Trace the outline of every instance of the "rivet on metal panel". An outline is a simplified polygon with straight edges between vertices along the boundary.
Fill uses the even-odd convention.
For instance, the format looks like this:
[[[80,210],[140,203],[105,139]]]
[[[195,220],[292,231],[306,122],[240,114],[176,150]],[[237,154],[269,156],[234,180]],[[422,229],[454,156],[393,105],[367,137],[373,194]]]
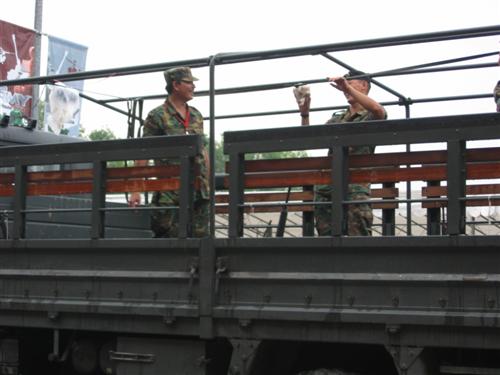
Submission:
[[[174,316],[168,315],[166,316],[165,316],[163,321],[165,325],[169,325],[169,326],[174,324],[176,320],[176,318]]]
[[[399,297],[397,296],[393,296],[392,300],[392,304],[394,307],[398,307],[400,302],[399,299]]]
[[[239,326],[243,329],[249,328],[252,322],[250,319],[240,319],[239,322]]]
[[[55,311],[49,311],[48,314],[48,319],[53,321],[57,319],[58,319],[59,315],[59,312]]]
[[[209,359],[204,356],[201,356],[195,360],[196,365],[199,367],[204,367],[208,365],[211,361],[211,359]]]
[[[172,309],[168,309],[168,311],[167,309],[163,318],[164,324],[169,325],[175,324],[176,318]]]
[[[495,299],[494,299],[490,297],[488,297],[487,302],[488,307],[490,308],[494,308],[496,303]]]
[[[401,327],[398,325],[389,325],[386,327],[386,331],[390,334],[396,334],[400,332]],[[392,349],[390,350],[394,350],[396,349]]]

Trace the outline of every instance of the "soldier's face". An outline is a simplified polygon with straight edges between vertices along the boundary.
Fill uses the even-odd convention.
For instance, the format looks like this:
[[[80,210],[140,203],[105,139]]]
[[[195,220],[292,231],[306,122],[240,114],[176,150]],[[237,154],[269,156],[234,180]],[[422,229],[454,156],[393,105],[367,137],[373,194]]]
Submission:
[[[368,92],[368,84],[366,81],[362,80],[351,80],[350,79],[349,84],[358,91],[362,93],[367,94]],[[344,94],[349,104],[351,104],[354,102],[354,98],[350,95],[346,93]]]
[[[186,102],[192,99],[193,99],[195,86],[194,82],[185,80],[181,80],[180,82],[176,83],[177,94],[185,100]]]

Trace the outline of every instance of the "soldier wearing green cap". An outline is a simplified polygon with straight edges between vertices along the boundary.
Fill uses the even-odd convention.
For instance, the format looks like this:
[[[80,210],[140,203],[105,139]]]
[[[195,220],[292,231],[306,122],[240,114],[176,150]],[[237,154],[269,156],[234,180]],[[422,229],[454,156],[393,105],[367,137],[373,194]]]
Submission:
[[[194,81],[199,80],[193,76],[189,67],[178,67],[166,70],[164,74],[168,96],[163,104],[150,111],[145,121],[143,131],[143,137],[169,135],[203,134],[203,117],[197,109],[186,103],[193,99],[195,86]],[[200,170],[199,183],[200,188],[195,191],[193,212],[192,233],[193,237],[204,237],[208,235],[209,196],[208,179],[208,157],[205,147],[202,153],[195,158]],[[178,237],[178,208],[168,208],[164,210],[154,210],[151,216],[151,227],[155,237]],[[168,192],[154,192],[152,200],[152,205],[160,207],[179,207],[179,191],[170,191]],[[129,206],[139,205],[141,201],[140,193],[131,193],[129,200]],[[155,160],[155,164],[167,165],[179,164],[179,160],[163,160]],[[147,165],[147,161],[136,161],[136,165]]]
[[[348,109],[333,113],[334,114],[325,124],[332,124],[387,119],[387,114],[383,106],[368,96],[370,88],[370,79],[362,72],[353,70],[344,76],[328,78],[330,85],[343,93],[349,105]],[[369,204],[362,203],[360,204],[349,204],[347,211],[347,231],[349,236],[364,236],[371,235],[371,228],[373,220],[372,210]],[[332,214],[331,205],[315,205],[314,213],[317,231],[320,236],[332,236]],[[370,199],[370,186],[368,183],[348,184],[348,199],[358,201]],[[331,202],[331,187],[327,185],[315,186],[314,201],[324,203]],[[302,119],[302,125],[309,125],[310,94],[298,103]],[[368,154],[374,153],[375,146],[349,146],[349,155]]]

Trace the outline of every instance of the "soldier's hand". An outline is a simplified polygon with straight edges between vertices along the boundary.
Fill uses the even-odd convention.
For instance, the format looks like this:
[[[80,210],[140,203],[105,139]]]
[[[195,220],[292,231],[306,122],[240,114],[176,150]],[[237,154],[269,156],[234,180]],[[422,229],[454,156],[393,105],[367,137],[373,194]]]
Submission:
[[[310,89],[308,85],[300,85],[295,87],[294,86],[293,92],[295,97],[301,114],[308,114],[309,112],[311,99],[310,94]]]
[[[311,98],[310,96],[306,96],[302,99],[304,100],[299,104],[299,109],[301,114],[308,114],[310,109]]]
[[[128,203],[130,207],[136,207],[140,205],[141,203],[141,194],[138,192],[132,192],[134,193],[130,193],[129,196]]]
[[[332,77],[328,78],[329,81],[331,86],[343,92],[345,92],[348,90],[349,84],[347,80],[343,77]]]

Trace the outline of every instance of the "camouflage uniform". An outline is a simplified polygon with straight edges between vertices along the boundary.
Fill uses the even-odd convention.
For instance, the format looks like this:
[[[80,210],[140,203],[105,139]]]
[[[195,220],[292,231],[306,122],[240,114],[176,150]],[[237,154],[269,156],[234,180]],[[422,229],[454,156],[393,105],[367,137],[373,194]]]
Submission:
[[[203,118],[200,112],[195,108],[188,105],[189,113],[189,123],[186,129],[184,126],[183,120],[167,98],[164,104],[152,110],[148,115],[144,124],[143,137],[165,135],[203,134]],[[193,212],[192,233],[192,237],[203,237],[208,235],[209,199],[209,195],[207,167],[207,161],[203,153],[197,156],[195,160],[200,169],[200,176],[198,177],[200,185],[200,189],[195,191]],[[156,237],[178,237],[178,226],[179,210],[176,208],[157,211],[153,211],[151,218],[151,227]],[[168,192],[155,192],[151,203],[155,206],[179,206],[179,191],[170,191]],[[155,160],[155,165],[178,165],[181,161],[169,159]],[[205,147],[207,143],[206,138],[204,138]]]
[[[497,108],[496,107],[497,112],[500,112],[500,81],[498,81],[494,89],[494,98]]]
[[[367,236],[371,235],[371,229],[373,218],[371,207],[369,204],[349,204],[347,211],[347,227],[348,235],[353,236]],[[332,236],[332,216],[331,205],[322,205],[315,207],[314,211],[315,215],[316,228],[320,236]],[[335,124],[339,123],[369,121],[373,119],[371,113],[365,110],[357,112],[352,117],[347,109],[342,111],[335,112],[326,124]],[[370,197],[370,183],[364,183],[362,184],[349,184],[348,189],[348,200],[368,200]],[[315,187],[314,202],[331,202],[331,189],[330,185],[319,185]],[[348,155],[370,154],[374,153],[375,146],[349,146]]]

